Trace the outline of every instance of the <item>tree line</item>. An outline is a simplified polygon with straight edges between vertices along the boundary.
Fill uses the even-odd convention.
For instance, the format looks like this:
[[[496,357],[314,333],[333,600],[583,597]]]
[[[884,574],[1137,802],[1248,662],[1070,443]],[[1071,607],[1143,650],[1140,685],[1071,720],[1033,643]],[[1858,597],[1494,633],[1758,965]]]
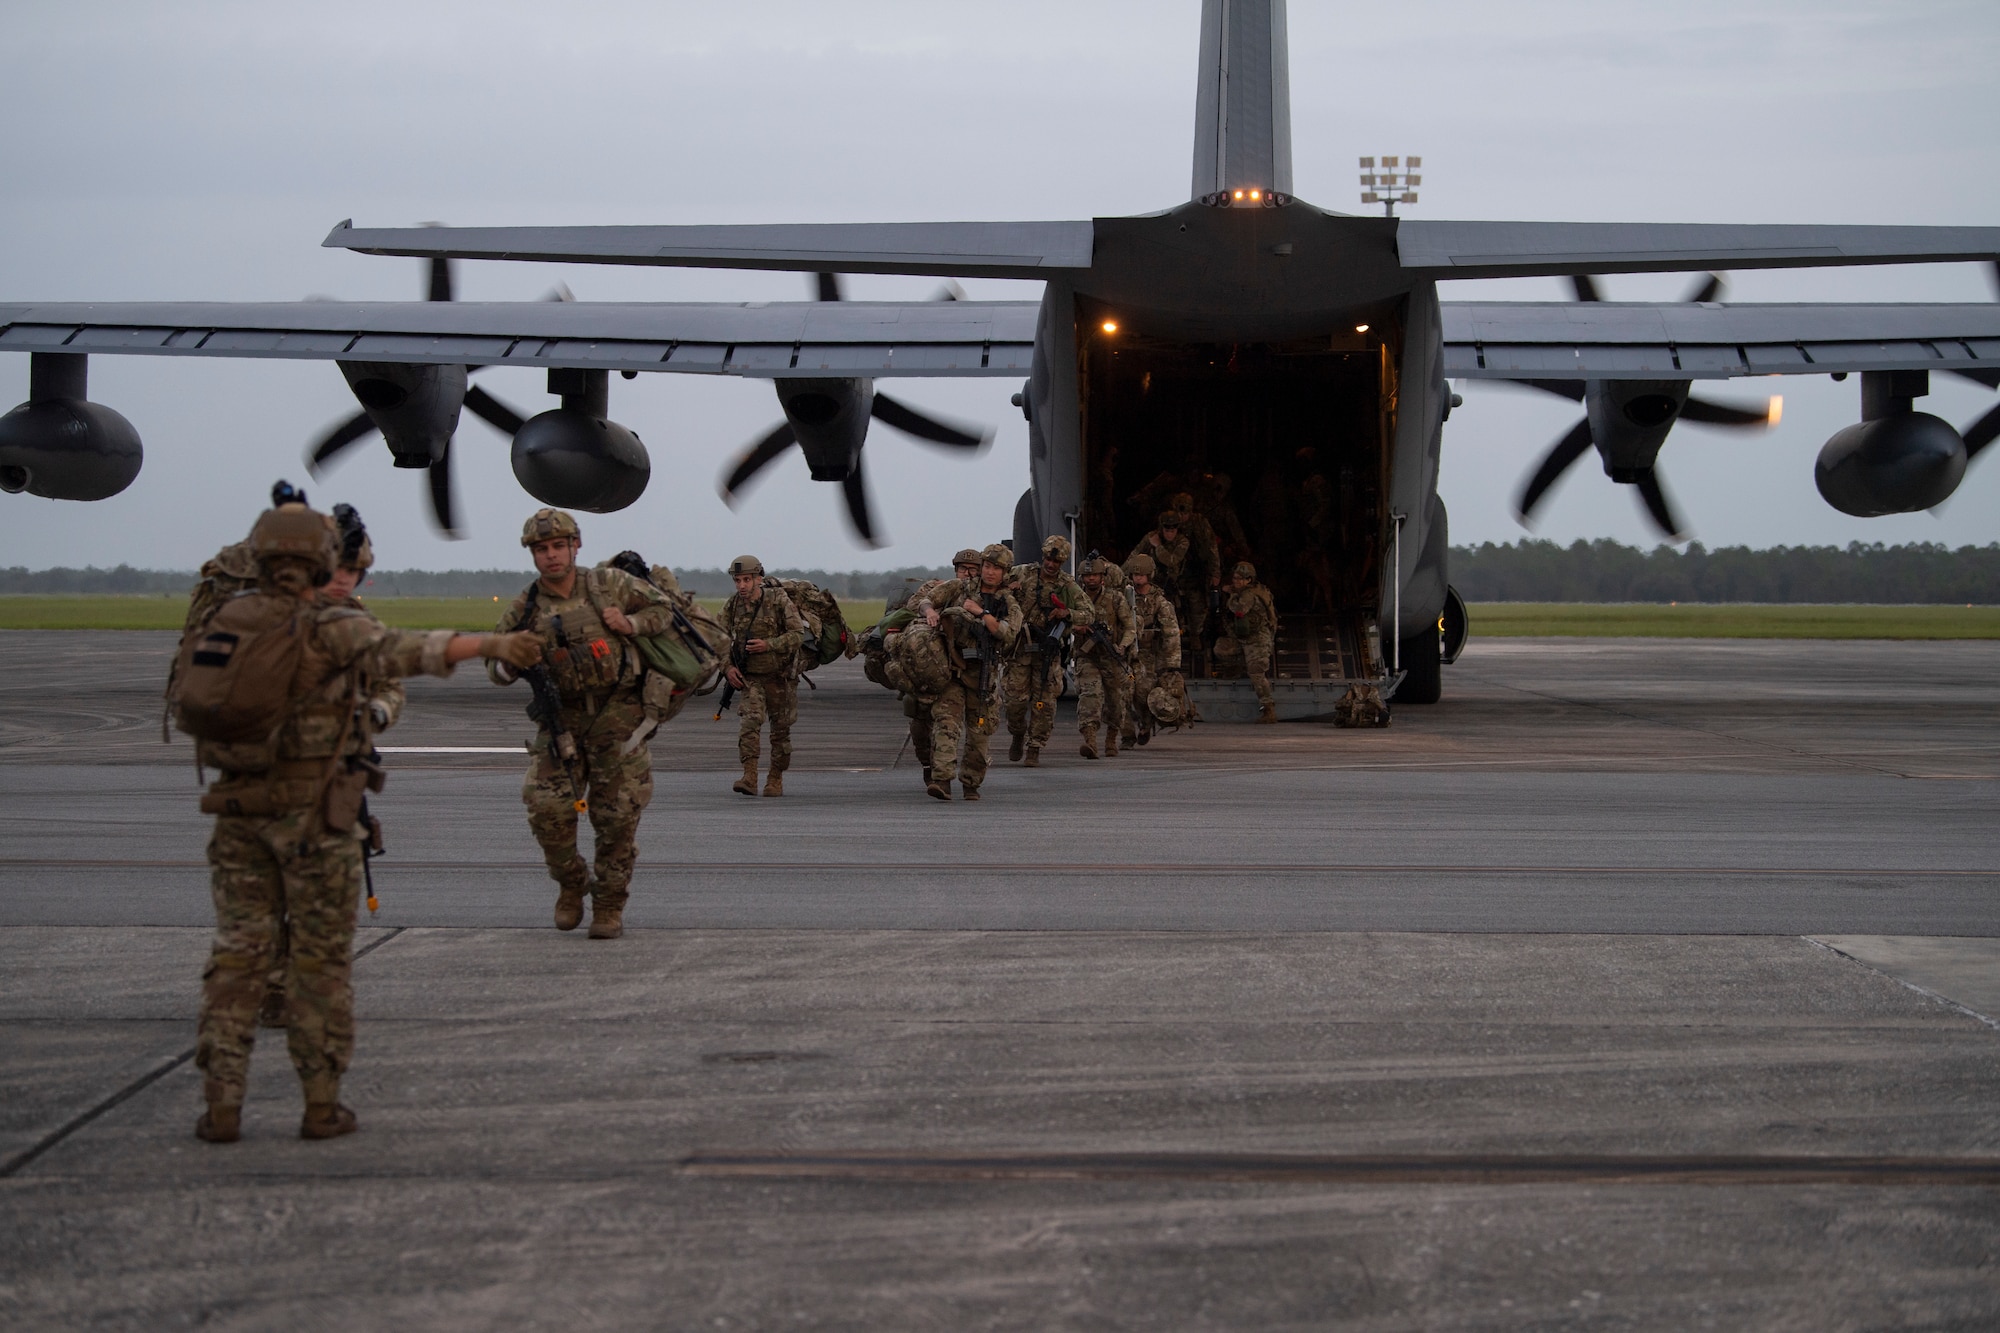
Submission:
[[[1952,548],[1932,542],[1893,546],[1855,542],[1844,547],[1824,546],[1707,549],[1697,541],[1680,550],[1662,544],[1649,551],[1605,539],[1562,546],[1552,541],[1525,539],[1519,542],[1451,548],[1450,580],[1468,602],[1596,602],[2000,604],[2000,544]]]

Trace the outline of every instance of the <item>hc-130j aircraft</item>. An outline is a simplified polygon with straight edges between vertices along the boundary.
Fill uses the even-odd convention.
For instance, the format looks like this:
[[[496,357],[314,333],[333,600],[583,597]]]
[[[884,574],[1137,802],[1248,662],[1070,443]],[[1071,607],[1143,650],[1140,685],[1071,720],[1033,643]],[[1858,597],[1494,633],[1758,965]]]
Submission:
[[[1908,512],[1940,503],[2000,428],[1999,409],[1965,432],[1914,408],[1937,370],[2000,388],[2000,304],[1722,305],[1712,279],[1681,304],[1595,301],[1594,274],[1995,260],[2000,228],[1458,222],[1343,215],[1293,197],[1285,0],[1203,0],[1190,199],[1154,214],[1083,221],[695,226],[335,228],[324,245],[431,261],[430,302],[233,304],[0,304],[0,349],[32,355],[30,399],[0,421],[0,487],[55,498],[98,500],[130,484],[142,457],[133,427],[85,394],[89,354],[333,359],[362,407],[318,445],[315,462],[379,431],[399,466],[428,469],[439,525],[450,530],[450,442],[464,408],[512,436],[512,466],[525,489],[546,503],[607,513],[635,502],[650,476],[643,445],[609,417],[609,373],[675,372],[769,379],[784,420],[735,462],[725,494],[795,445],[818,480],[841,483],[858,532],[871,536],[861,461],[871,419],[948,446],[983,442],[878,391],[880,379],[935,376],[1023,376],[1030,473],[1014,517],[1015,550],[1031,551],[1051,532],[1119,557],[1154,523],[1160,497],[1185,488],[1232,512],[1283,614],[1280,669],[1314,689],[1374,677],[1408,703],[1433,702],[1463,633],[1463,611],[1448,587],[1446,515],[1436,487],[1452,378],[1516,381],[1578,400],[1585,416],[1555,447],[1519,498],[1524,514],[1567,466],[1594,449],[1610,479],[1636,487],[1662,529],[1678,528],[1653,467],[1677,421],[1740,424],[1766,416],[1689,396],[1693,381],[1794,374],[1860,375],[1861,420],[1828,440],[1816,467],[1822,496],[1852,515]],[[467,259],[783,270],[820,275],[819,301],[747,304],[450,301],[449,261]],[[1038,279],[1041,301],[841,302],[837,274]],[[1440,303],[1440,279],[1569,275],[1581,301]],[[541,366],[560,405],[526,420],[467,380],[482,366]],[[1361,647],[1376,626],[1388,631],[1388,670]]]

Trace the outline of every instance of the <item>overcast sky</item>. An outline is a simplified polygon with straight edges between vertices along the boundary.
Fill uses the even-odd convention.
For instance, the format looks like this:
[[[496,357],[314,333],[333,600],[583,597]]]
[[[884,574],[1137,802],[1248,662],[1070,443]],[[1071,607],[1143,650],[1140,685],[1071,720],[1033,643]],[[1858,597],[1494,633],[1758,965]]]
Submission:
[[[1189,186],[1198,0],[1013,3],[344,3],[180,3],[0,5],[0,300],[416,298],[419,263],[320,249],[330,225],[815,221],[1077,218],[1151,211],[1184,201]],[[1421,217],[2000,225],[2000,137],[1993,132],[2000,7],[1989,0],[1686,0],[1674,6],[1594,3],[1294,3],[1290,15],[1296,191],[1310,203],[1360,212],[1354,175],[1359,153],[1422,153]],[[877,429],[866,452],[886,548],[859,549],[845,531],[836,487],[811,484],[797,455],[773,468],[733,514],[715,495],[724,461],[778,418],[774,395],[758,382],[660,375],[612,383],[612,409],[650,448],[654,481],[635,508],[585,520],[586,545],[604,554],[628,545],[676,565],[716,565],[747,549],[774,563],[847,569],[938,563],[960,544],[1004,536],[1026,476],[1026,434],[1006,380],[902,381],[889,387],[917,405],[998,427],[994,448],[970,462]],[[95,505],[0,495],[0,565],[190,566],[247,528],[274,476],[302,480],[305,442],[355,405],[330,364],[93,357],[91,395],[128,415],[146,441],[146,469],[126,493]],[[1678,428],[1661,467],[1697,538],[1711,545],[2000,540],[2000,461],[1982,459],[1942,515],[1853,520],[1818,499],[1810,467],[1823,439],[1858,416],[1858,383],[1799,378],[1709,389],[1732,402],[1785,394],[1784,424],[1759,435]],[[386,567],[517,566],[519,522],[535,505],[514,483],[501,437],[467,417],[455,457],[468,542],[445,543],[423,521],[421,474],[395,471],[380,444],[354,450],[312,492],[362,509]],[[1578,415],[1569,403],[1523,391],[1474,384],[1446,430],[1443,489],[1455,542],[1517,538],[1510,500],[1522,476]],[[793,275],[469,263],[459,268],[462,297],[531,300],[562,280],[582,299],[803,299],[808,279]],[[1992,300],[1988,276],[1969,266],[1738,275],[1730,300]],[[1615,487],[1584,460],[1545,503],[1538,535],[1652,542],[1629,488]],[[1924,406],[1964,425],[1995,395],[1940,376]],[[481,382],[529,413],[551,404],[535,372],[491,371]],[[1566,293],[1556,281],[1447,285],[1445,295],[1551,300]],[[1672,299],[1688,279],[1628,277],[1606,283],[1613,299]],[[929,296],[934,280],[855,277],[852,297]],[[0,355],[0,405],[26,398],[27,357]],[[1034,298],[1034,285],[977,282],[972,296]]]

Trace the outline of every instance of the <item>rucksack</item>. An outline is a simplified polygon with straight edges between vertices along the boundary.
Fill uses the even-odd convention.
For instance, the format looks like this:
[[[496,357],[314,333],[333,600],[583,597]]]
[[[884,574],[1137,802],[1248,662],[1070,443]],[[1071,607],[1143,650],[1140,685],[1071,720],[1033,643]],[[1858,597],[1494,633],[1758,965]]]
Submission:
[[[177,728],[199,740],[223,744],[265,740],[275,732],[290,710],[292,690],[310,627],[312,609],[295,597],[243,591],[221,603],[205,623],[184,635],[176,662],[169,702]]]
[[[805,580],[767,580],[781,588],[798,608],[807,625],[806,638],[801,647],[799,667],[801,671],[810,671],[819,665],[849,655],[850,636],[837,598],[830,592]]]
[[[718,619],[701,607],[696,600],[679,589],[669,570],[659,567],[676,586],[670,589],[656,580],[654,571],[635,555],[630,562],[618,557],[596,568],[615,568],[659,587],[672,611],[669,627],[658,634],[635,636],[631,639],[645,669],[669,679],[677,691],[700,691],[700,687],[711,684],[723,667],[729,637]],[[600,590],[591,575],[597,571],[581,571],[585,597],[602,613]],[[539,580],[529,585],[525,595],[529,612],[533,610],[539,587]]]

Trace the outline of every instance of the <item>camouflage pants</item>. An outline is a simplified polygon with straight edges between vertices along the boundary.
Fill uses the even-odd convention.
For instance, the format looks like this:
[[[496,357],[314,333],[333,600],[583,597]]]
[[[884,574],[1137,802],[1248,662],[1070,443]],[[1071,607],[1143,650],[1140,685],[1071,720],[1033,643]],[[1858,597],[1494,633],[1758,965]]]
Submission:
[[[745,675],[745,686],[738,692],[736,701],[740,722],[738,746],[740,760],[747,765],[757,763],[760,752],[760,730],[768,719],[770,734],[771,773],[782,773],[788,770],[792,751],[790,735],[797,713],[797,680],[780,672],[769,676]]]
[[[1260,705],[1271,704],[1274,696],[1269,681],[1274,644],[1270,635],[1259,635],[1245,641],[1225,634],[1219,638],[1215,648],[1215,656],[1220,674],[1236,675],[1240,672],[1248,676]]]
[[[1109,665],[1101,663],[1095,654],[1081,654],[1077,666],[1078,701],[1077,716],[1080,732],[1087,735],[1102,722],[1121,731],[1129,726],[1128,717],[1130,674],[1121,664]]]
[[[546,729],[536,737],[522,793],[531,831],[542,849],[551,876],[561,887],[582,888],[593,876],[577,847],[578,814],[573,805],[571,782],[585,802],[594,837],[595,904],[607,908],[623,909],[636,859],[636,834],[641,814],[653,795],[650,753],[644,744],[628,755],[619,749],[645,718],[637,693],[616,696],[593,716],[565,708],[564,719],[578,745],[578,759],[567,774],[553,754]]]
[[[982,783],[988,767],[988,740],[998,720],[994,699],[981,697],[976,687],[954,679],[931,705],[932,781],[945,785],[957,777],[965,787],[976,789]]]
[[[1150,732],[1156,723],[1148,710],[1147,697],[1158,682],[1161,672],[1167,668],[1156,653],[1150,656],[1142,650],[1133,667],[1127,708],[1123,716],[1124,735],[1129,739],[1138,731]]]
[[[1181,642],[1185,651],[1191,654],[1199,650],[1205,641],[1205,634],[1209,613],[1209,588],[1204,584],[1187,584],[1179,588],[1174,603],[1181,633]]]
[[[350,834],[326,834],[317,808],[274,817],[219,816],[207,848],[217,927],[203,983],[195,1062],[205,1075],[208,1101],[241,1104],[258,1015],[274,963],[288,938],[285,1014],[289,1053],[309,1101],[332,1101],[351,1058],[354,1035],[351,950],[362,877],[361,844]]]
[[[917,696],[906,694],[903,698],[905,712],[909,719],[911,745],[920,764],[926,770],[932,768],[934,751],[933,742],[932,701],[922,699]]]
[[[1044,655],[1024,652],[1008,665],[1005,676],[1005,714],[1010,735],[1026,735],[1027,747],[1038,750],[1043,748],[1052,732],[1057,702],[1063,686],[1063,669],[1059,662],[1050,663],[1044,678]]]

